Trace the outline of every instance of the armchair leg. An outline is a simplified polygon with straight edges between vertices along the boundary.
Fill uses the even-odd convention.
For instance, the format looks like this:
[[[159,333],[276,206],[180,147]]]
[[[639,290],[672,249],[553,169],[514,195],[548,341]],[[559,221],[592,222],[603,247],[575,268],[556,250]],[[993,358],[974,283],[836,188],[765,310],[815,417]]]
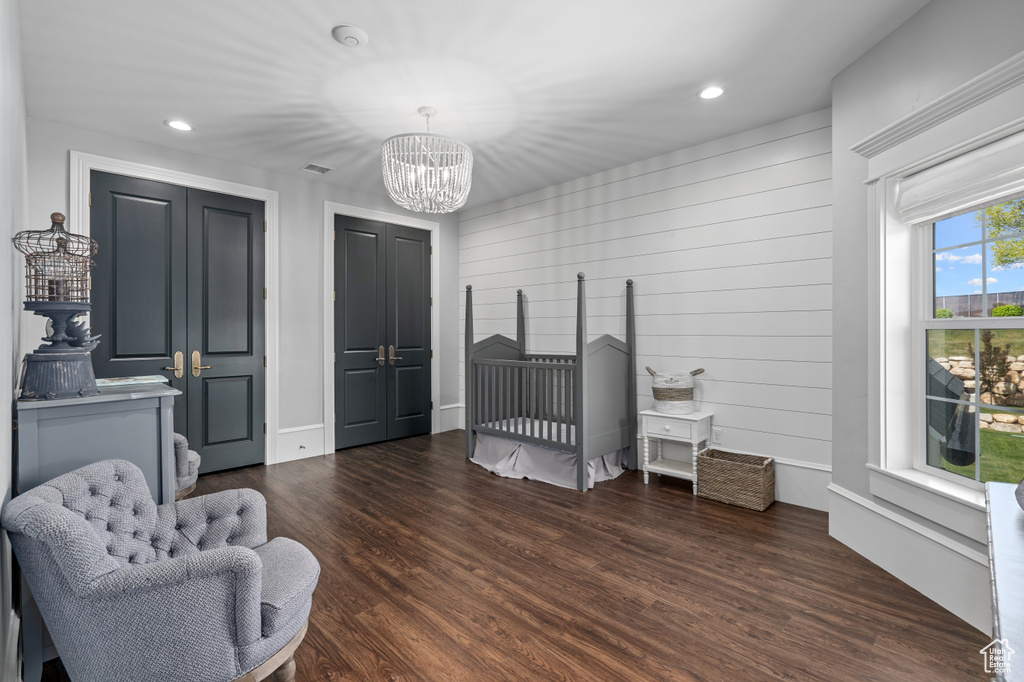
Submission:
[[[275,682],[295,682],[296,665],[294,661],[294,657],[290,656],[277,670],[272,673],[269,679]]]
[[[296,666],[294,659],[294,652],[302,641],[306,633],[308,626],[308,620],[293,638],[279,651],[261,665],[235,680],[235,682],[259,682],[263,680],[268,680],[272,682],[295,682]]]

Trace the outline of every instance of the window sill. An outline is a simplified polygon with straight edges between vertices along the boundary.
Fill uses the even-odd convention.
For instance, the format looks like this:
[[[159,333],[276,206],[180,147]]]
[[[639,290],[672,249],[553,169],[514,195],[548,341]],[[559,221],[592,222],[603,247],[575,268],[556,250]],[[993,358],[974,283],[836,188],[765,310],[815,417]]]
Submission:
[[[985,491],[966,487],[916,469],[884,469],[869,463],[869,481],[871,494],[967,537],[982,543],[986,542],[987,529]]]

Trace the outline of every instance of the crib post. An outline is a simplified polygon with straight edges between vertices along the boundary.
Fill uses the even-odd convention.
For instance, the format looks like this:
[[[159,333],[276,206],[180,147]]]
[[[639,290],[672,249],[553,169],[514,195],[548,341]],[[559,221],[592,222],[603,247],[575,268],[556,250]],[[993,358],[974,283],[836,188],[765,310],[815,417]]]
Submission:
[[[524,298],[522,289],[517,289],[517,344],[519,348],[519,361],[525,360],[526,348],[525,316],[524,305]]]
[[[629,445],[627,457],[627,466],[634,471],[637,467],[637,450],[638,426],[637,403],[637,379],[635,314],[634,303],[633,280],[629,279],[626,283],[626,342],[628,354],[628,390],[627,417],[629,421]]]
[[[474,453],[475,441],[473,425],[475,417],[473,408],[474,404],[473,387],[473,350],[474,342],[472,296],[472,285],[466,285],[465,330],[465,364],[464,368],[465,384],[464,406],[466,441],[466,457],[472,459]]]
[[[585,284],[585,274],[581,271],[578,276],[576,342],[576,375],[574,383],[574,396],[576,416],[575,426],[577,477],[577,490],[586,492],[588,481],[588,460],[589,450],[587,442],[587,395],[584,389],[587,382],[587,338]]]

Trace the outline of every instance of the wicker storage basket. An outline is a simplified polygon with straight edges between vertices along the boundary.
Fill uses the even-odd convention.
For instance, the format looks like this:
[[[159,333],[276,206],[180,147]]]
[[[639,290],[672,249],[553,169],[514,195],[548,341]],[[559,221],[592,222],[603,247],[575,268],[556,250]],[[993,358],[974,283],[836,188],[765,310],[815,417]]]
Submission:
[[[655,402],[654,409],[658,412],[668,414],[690,414],[694,412],[694,386],[693,377],[688,373],[677,373],[675,374],[654,374],[652,384],[652,391]]]
[[[736,453],[713,449],[709,449],[698,454],[697,463],[697,484],[698,496],[759,511],[763,511],[774,502],[775,476],[773,458]]]

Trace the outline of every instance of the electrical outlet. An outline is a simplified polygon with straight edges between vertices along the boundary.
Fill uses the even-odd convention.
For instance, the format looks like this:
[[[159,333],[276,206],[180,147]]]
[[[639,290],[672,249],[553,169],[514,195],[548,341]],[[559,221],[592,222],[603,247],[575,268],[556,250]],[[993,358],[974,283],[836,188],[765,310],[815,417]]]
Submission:
[[[721,444],[722,440],[722,427],[713,427],[711,435],[711,442],[714,444]]]

